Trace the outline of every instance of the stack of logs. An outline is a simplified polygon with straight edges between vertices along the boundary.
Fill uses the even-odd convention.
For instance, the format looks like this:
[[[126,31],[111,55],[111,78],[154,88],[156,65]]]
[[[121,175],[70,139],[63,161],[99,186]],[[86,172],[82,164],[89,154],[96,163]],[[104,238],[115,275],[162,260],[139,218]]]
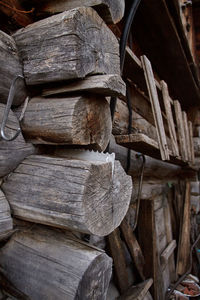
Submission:
[[[135,151],[130,150],[130,164],[127,176],[124,170],[127,166],[128,150],[116,143],[112,134],[118,138],[127,134],[129,111],[125,102],[126,94],[126,86],[120,75],[119,42],[111,30],[124,16],[124,0],[41,0],[32,0],[36,22],[31,17],[16,12],[12,17],[21,25],[26,27],[18,30],[10,36],[0,31],[0,125],[3,121],[5,106],[12,81],[17,75],[24,75],[24,80],[18,80],[12,109],[7,120],[5,133],[7,137],[12,137],[20,126],[21,132],[15,140],[10,141],[0,140],[0,239],[2,246],[0,250],[0,285],[6,293],[20,299],[96,299],[101,300],[124,299],[153,300],[163,300],[170,283],[183,273],[183,262],[181,254],[177,254],[179,271],[175,270],[174,251],[179,241],[174,236],[177,231],[173,217],[173,195],[171,186],[179,178],[194,177],[194,173],[180,167],[146,156],[142,193],[138,193],[142,162]],[[149,100],[133,84],[131,88],[132,100],[135,106],[132,112],[131,133],[141,133],[158,142],[157,133]],[[110,97],[118,97],[113,125],[109,105]],[[27,0],[15,0],[17,9],[32,8]],[[112,270],[112,260],[107,254],[113,257],[114,273],[109,287]],[[186,213],[189,203],[186,197],[185,206],[180,209]],[[140,201],[140,210],[138,218],[136,212]],[[137,77],[144,83],[144,75]],[[9,7],[4,8],[4,13],[8,14]],[[125,71],[132,75],[131,67]],[[103,153],[109,145],[109,153]],[[136,224],[138,219],[138,230],[134,231]],[[181,201],[181,193],[176,198]]]

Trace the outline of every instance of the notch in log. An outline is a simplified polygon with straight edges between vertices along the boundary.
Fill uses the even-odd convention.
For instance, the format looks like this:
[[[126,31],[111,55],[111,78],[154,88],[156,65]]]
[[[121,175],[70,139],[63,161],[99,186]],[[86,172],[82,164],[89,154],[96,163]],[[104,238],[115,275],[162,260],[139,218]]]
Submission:
[[[31,229],[27,227],[23,230],[13,235],[9,242],[0,251],[0,264],[5,271],[6,276],[18,290],[25,294],[31,299],[45,299],[43,300],[55,299],[64,300],[82,299],[87,300],[91,299],[98,300],[100,299],[105,300],[112,270],[112,259],[107,256],[103,251],[88,245],[78,240],[71,235],[39,226],[31,226]]]
[[[98,15],[92,8],[81,7],[65,12],[42,20],[30,25],[23,29],[18,30],[13,36],[16,42],[19,52],[24,64],[24,73],[27,85],[32,85],[57,81],[61,81],[78,78],[83,78],[87,75],[104,74],[120,74],[119,44],[115,36]]]
[[[104,151],[108,144],[110,139],[112,127],[109,104],[104,97],[94,95],[92,96],[80,96],[64,98],[42,98],[40,97],[31,99],[28,104],[22,124],[22,131],[26,138],[33,143],[38,144],[50,144],[73,145],[82,145],[86,146],[89,145],[94,149],[101,151]]]
[[[107,235],[113,231],[122,221],[128,209],[131,197],[132,189],[132,182],[131,177],[127,176],[119,162],[115,160],[114,171],[112,176],[112,162],[88,161],[45,156],[31,156],[22,162],[19,166],[9,177],[2,187],[9,202],[15,216],[26,220],[58,227],[71,229],[85,233],[103,236]]]
[[[15,42],[13,38],[2,31],[0,31],[0,102],[2,103],[6,103],[7,101],[8,96],[11,84],[14,78],[18,75],[22,75],[22,66],[18,56],[17,49]],[[13,102],[14,105],[18,105],[22,103],[25,99],[27,94],[24,81],[20,80],[17,84],[17,87],[15,95]]]
[[[30,155],[34,153],[35,151],[34,147],[30,144],[26,143],[21,133],[20,133],[16,139],[12,141],[4,141],[4,140],[0,138],[0,178],[8,174],[14,169],[18,166],[18,165],[25,157]],[[19,123],[15,115],[12,111],[10,111],[8,119],[5,130],[7,136],[14,136],[14,135],[19,127]],[[5,109],[5,105],[0,103],[0,124],[2,123],[4,111]]]
[[[36,6],[36,11],[40,14],[45,14],[43,13],[51,14],[60,13],[64,11],[73,9],[77,7],[81,7],[83,6],[88,7],[92,7],[97,11],[104,21],[110,24],[115,24],[119,22],[123,17],[124,15],[125,5],[125,1],[123,0],[114,0],[116,1],[110,0],[56,0],[58,1],[50,0],[48,1],[44,0],[40,1],[36,0],[34,0],[35,8]],[[28,1],[26,0],[26,2],[30,2]]]

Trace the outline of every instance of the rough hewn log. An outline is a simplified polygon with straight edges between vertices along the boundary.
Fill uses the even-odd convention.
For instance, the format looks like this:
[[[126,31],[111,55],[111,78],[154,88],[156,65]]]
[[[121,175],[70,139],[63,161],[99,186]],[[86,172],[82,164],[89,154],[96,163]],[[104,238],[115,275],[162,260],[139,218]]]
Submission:
[[[22,75],[22,66],[19,60],[19,59],[16,46],[14,39],[2,31],[0,31],[0,102],[2,103],[6,103],[12,81],[17,75]],[[26,96],[26,91],[25,86],[23,80],[20,79],[17,83],[17,87],[15,95],[13,102],[14,105],[18,105],[24,101]]]
[[[84,79],[66,83],[67,84],[56,84],[55,86],[51,86],[43,89],[42,96],[46,97],[46,96],[62,94],[66,94],[74,92],[78,92],[79,94],[83,92],[89,92],[97,94],[101,94],[107,96],[112,96],[125,97],[126,95],[126,86],[125,84],[119,75],[96,75],[92,76],[88,76]]]
[[[108,163],[99,161],[85,161],[76,159],[70,160],[71,159],[43,156],[30,156],[22,162],[14,172],[9,177],[2,187],[11,206],[14,215],[22,219],[57,227],[66,228],[92,234],[103,236],[108,234],[114,230],[121,222],[127,212],[130,201],[132,190],[132,182],[130,177],[126,175],[118,161],[115,162],[113,177],[112,176],[112,163]]]
[[[13,228],[13,224],[11,216],[10,208],[5,196],[1,190],[0,191],[0,240],[6,236]]]
[[[123,17],[125,8],[125,1],[123,0],[114,0],[116,1],[110,0],[56,0],[58,1],[50,0],[41,0],[43,1],[34,0],[36,7],[37,11],[42,13],[46,13],[53,14],[58,13],[78,7],[84,6],[89,7],[93,7],[106,22],[109,23],[114,24],[119,22]]]
[[[178,176],[182,177],[187,176],[194,176],[195,172],[191,170],[185,170],[178,166],[173,165],[169,163],[163,162],[159,160],[146,156],[146,160],[144,172],[144,177],[150,177],[151,179],[155,178],[157,179],[170,178],[174,178]],[[116,156],[116,159],[120,161],[123,167],[126,169],[127,163],[127,149],[117,144],[116,143],[114,137],[111,138],[110,146],[110,150],[109,148],[110,153],[114,152]],[[136,157],[137,152],[131,150],[131,162],[129,170],[128,169],[128,174],[134,177],[138,177],[141,171],[142,161],[142,159]]]
[[[119,47],[117,39],[107,26],[102,21],[102,20],[92,8],[79,7],[75,9],[44,19],[17,31],[13,36],[19,49],[19,53],[24,62],[24,73],[27,84],[31,85],[77,78],[83,78],[87,75],[102,74],[120,74]]]
[[[30,144],[25,143],[25,141],[21,133],[14,141],[4,141],[1,137],[0,140],[0,177],[2,177],[6,175],[12,171],[25,157],[34,153],[35,151],[34,147]],[[17,128],[19,127],[19,123],[16,117],[12,111],[11,110],[9,116],[8,121],[6,127],[6,134],[9,136],[13,136],[16,132]],[[0,103],[0,124],[1,124],[5,107],[5,105]]]
[[[105,98],[95,95],[93,96],[82,96],[63,98],[50,98],[46,99],[40,97],[31,99],[27,107],[22,124],[22,130],[26,138],[33,143],[40,144],[54,144],[77,145],[92,145],[96,150],[104,151],[107,146],[110,139],[112,125],[109,105]]]
[[[76,239],[72,236],[61,232],[37,226],[29,228],[15,234],[12,238],[0,251],[0,264],[5,271],[8,279],[13,283],[15,287],[28,296],[31,300],[45,299],[43,300],[58,299],[70,299],[84,299],[105,300],[112,269],[112,260],[103,251],[88,245]]]

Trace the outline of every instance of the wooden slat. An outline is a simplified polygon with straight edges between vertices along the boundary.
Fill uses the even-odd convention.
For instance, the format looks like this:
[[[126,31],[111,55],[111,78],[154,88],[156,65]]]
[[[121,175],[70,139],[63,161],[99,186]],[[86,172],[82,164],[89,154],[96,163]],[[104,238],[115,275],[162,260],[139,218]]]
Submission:
[[[153,279],[149,279],[135,286],[132,286],[125,294],[118,298],[118,300],[143,300],[147,293],[149,289],[152,285],[153,283]]]
[[[183,275],[188,269],[189,263],[190,243],[190,182],[186,182],[185,199],[183,212],[182,217],[181,226],[181,230],[179,238],[178,250],[177,261],[177,267],[176,271],[178,275]]]
[[[114,266],[116,277],[118,283],[118,287],[119,287],[121,293],[124,293],[127,289],[129,286],[127,269],[126,268],[126,264],[123,246],[120,237],[120,233],[118,227],[117,229],[113,231],[109,236],[108,234],[108,240],[109,246],[114,263]]]
[[[190,163],[192,159],[191,156],[192,156],[191,154],[190,139],[189,135],[188,120],[187,115],[185,111],[183,111],[183,121],[185,136],[186,144],[186,148],[187,158]]]
[[[169,160],[169,154],[166,137],[163,123],[161,111],[160,107],[159,102],[154,76],[150,61],[148,60],[146,56],[142,56],[141,59],[143,67],[147,85],[150,99],[153,113],[156,127],[157,130],[158,140],[162,160]]]
[[[190,121],[188,121],[189,133],[190,142],[191,154],[191,163],[194,164],[195,162],[194,146],[193,139],[193,129],[192,122]]]
[[[177,138],[174,121],[172,111],[170,100],[171,100],[169,96],[168,88],[167,84],[163,81],[161,81],[161,85],[163,97],[164,103],[167,119],[169,130],[171,141],[172,147],[172,151],[174,156],[179,156],[179,150],[178,145]]]
[[[178,131],[179,146],[181,154],[182,159],[183,161],[187,161],[186,147],[186,143],[184,130],[182,114],[181,108],[180,104],[178,100],[175,100],[174,102],[174,106],[176,118],[176,123]]]
[[[166,249],[162,252],[161,257],[161,262],[163,269],[167,263],[168,265],[168,261],[170,257],[173,253],[176,247],[176,240],[174,240],[170,242]]]

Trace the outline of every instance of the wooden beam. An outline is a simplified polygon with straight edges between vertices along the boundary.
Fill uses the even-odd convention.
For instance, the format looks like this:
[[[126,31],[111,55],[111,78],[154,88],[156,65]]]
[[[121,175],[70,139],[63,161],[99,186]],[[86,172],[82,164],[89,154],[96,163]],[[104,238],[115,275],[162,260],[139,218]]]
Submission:
[[[91,95],[89,96],[77,96],[61,98],[56,97],[46,98],[39,97],[33,98],[28,103],[24,117],[21,124],[23,133],[27,140],[28,140],[35,144],[75,145],[90,146],[94,149],[101,151],[105,150],[109,142],[112,128],[112,124],[109,104],[103,96]]]
[[[83,7],[61,13],[34,23],[27,27],[16,32],[13,36],[16,42],[19,52],[20,57],[23,61],[24,67],[24,74],[27,85],[33,85],[52,82],[62,81],[72,79],[84,78],[88,75],[107,74],[113,74],[120,75],[119,43],[117,39],[95,11],[91,8]],[[46,33],[48,30],[48,36]]]
[[[186,143],[186,147],[187,159],[190,163],[192,159],[192,158],[190,143],[189,131],[188,124],[188,120],[186,112],[182,112],[183,114],[183,122],[185,137]]]
[[[194,148],[193,135],[193,126],[191,121],[188,121],[189,135],[190,144],[191,154],[191,162],[194,166],[195,160]]]
[[[172,147],[172,151],[173,155],[178,157],[179,155],[179,151],[177,139],[176,131],[173,117],[172,110],[171,106],[169,93],[167,84],[163,81],[160,82],[162,90],[163,98],[167,119],[169,130],[171,141]]]
[[[168,263],[168,261],[170,257],[173,253],[176,247],[176,240],[172,240],[168,245],[166,249],[162,252],[161,257],[161,263],[163,269]]]
[[[31,299],[50,299],[50,298],[63,300],[66,299],[75,299],[79,294],[80,299],[92,300],[95,290],[95,295],[102,299],[106,299],[107,291],[112,271],[112,259],[106,255],[104,251],[91,246],[77,239],[69,233],[51,229],[43,226],[28,226],[16,233],[9,241],[6,246],[0,249],[0,264],[5,271],[6,276],[13,284],[17,289],[27,295]]]
[[[99,154],[93,155],[89,153],[91,158],[83,160],[76,155],[71,158],[46,156],[45,155],[31,156],[24,160],[13,172],[2,186],[2,188],[11,206],[14,215],[19,218],[34,222],[62,228],[66,228],[86,233],[104,236],[108,234],[118,227],[127,212],[131,198],[132,188],[132,182],[131,177],[127,176],[123,169],[118,161],[114,163],[112,176],[112,162],[106,162],[106,158]]]
[[[96,75],[92,76],[88,76],[84,79],[78,80],[64,84],[59,85],[55,85],[55,88],[51,83],[51,86],[43,89],[42,94],[42,96],[46,97],[54,95],[58,95],[72,93],[78,93],[89,92],[95,94],[101,94],[106,96],[119,97],[125,97],[126,95],[126,86],[125,84],[119,75]]]
[[[34,3],[36,7],[36,11],[41,14],[47,13],[50,14],[60,13],[64,11],[70,10],[75,8],[84,6],[87,7],[93,7],[106,22],[110,24],[114,24],[119,22],[123,17],[124,15],[125,5],[125,1],[123,0],[84,0],[57,0],[56,2],[53,0],[43,0],[37,1],[39,0],[33,0]],[[26,0],[26,2],[30,2],[30,0]]]
[[[118,286],[119,288],[121,293],[123,293],[127,290],[129,286],[127,269],[126,268],[126,264],[124,250],[122,242],[120,238],[120,232],[118,228],[117,229],[113,231],[109,236],[108,234],[108,240],[109,246],[114,263],[114,267],[117,281],[118,282]]]
[[[141,59],[144,72],[146,80],[146,83],[148,88],[149,96],[154,117],[156,128],[157,129],[158,141],[162,160],[169,160],[169,154],[166,137],[163,123],[161,111],[158,96],[153,73],[150,61],[148,60],[146,56],[142,56]]]
[[[187,161],[186,144],[184,128],[183,121],[182,113],[181,108],[179,101],[175,100],[174,102],[174,106],[176,119],[176,124],[178,131],[179,146],[182,160],[185,161]]]

